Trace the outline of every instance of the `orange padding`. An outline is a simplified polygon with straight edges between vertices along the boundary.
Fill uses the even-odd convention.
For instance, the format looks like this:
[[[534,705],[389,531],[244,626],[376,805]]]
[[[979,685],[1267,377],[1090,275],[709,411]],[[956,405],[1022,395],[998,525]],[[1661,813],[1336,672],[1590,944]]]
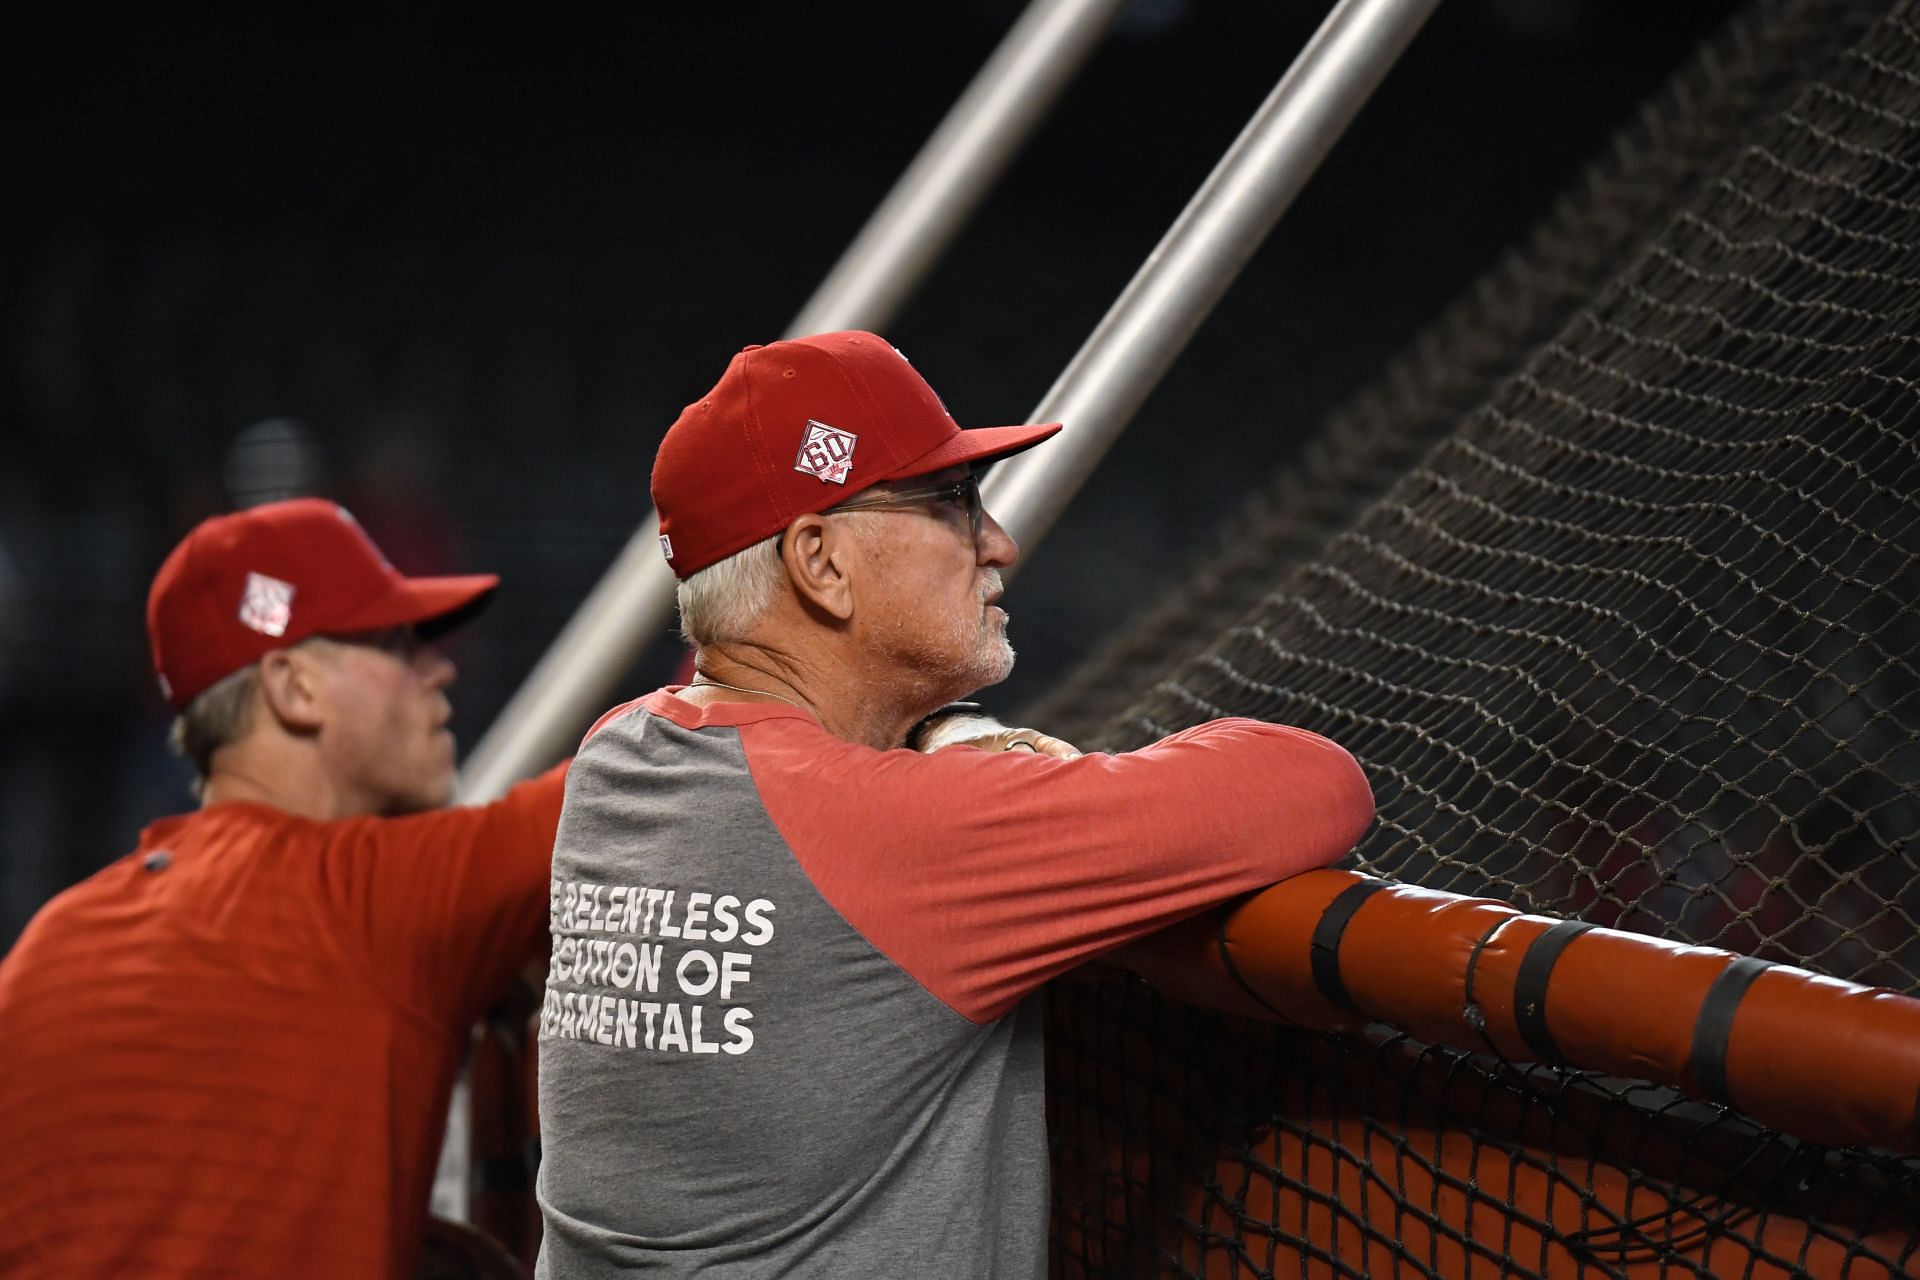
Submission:
[[[1150,942],[1151,954],[1129,954],[1165,992],[1197,1003],[1332,1030],[1350,1029],[1363,1018],[1387,1023],[1427,1040],[1523,1062],[1539,1058],[1522,1033],[1515,1001],[1520,967],[1529,945],[1560,920],[1522,913],[1511,905],[1404,885],[1387,885],[1364,901],[1346,925],[1337,949],[1339,976],[1355,1009],[1341,1008],[1317,988],[1310,951],[1316,927],[1335,898],[1363,878],[1324,869],[1302,875],[1256,895],[1226,914],[1199,918]],[[1725,1101],[1778,1129],[1815,1142],[1871,1145],[1906,1153],[1920,1150],[1920,1000],[1772,964],[1759,973],[1733,1010],[1724,1066]],[[1568,942],[1545,985],[1545,1024],[1566,1065],[1654,1082],[1706,1097],[1693,1046],[1703,1004],[1715,979],[1742,956],[1597,927]],[[1470,970],[1475,1015],[1470,1014],[1467,989]]]

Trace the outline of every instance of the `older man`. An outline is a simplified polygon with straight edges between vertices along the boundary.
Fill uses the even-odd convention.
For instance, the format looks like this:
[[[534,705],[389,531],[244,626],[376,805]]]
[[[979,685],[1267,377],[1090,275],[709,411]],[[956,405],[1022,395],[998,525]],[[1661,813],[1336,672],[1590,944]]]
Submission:
[[[449,809],[454,761],[447,692],[455,671],[431,640],[477,611],[497,586],[495,577],[403,578],[342,508],[302,499],[215,518],[196,528],[164,562],[149,594],[148,629],[163,691],[179,714],[174,738],[200,774],[201,809],[148,827],[134,852],[47,904],[0,967],[0,1276],[393,1277],[414,1274],[450,1086],[473,1020],[519,968],[544,949],[544,897],[563,780],[558,768],[485,808]]]
[[[1043,1276],[1047,1177],[1040,1015],[1029,996],[1050,978],[1206,907],[1343,855],[1371,819],[1371,792],[1350,756],[1301,730],[1246,721],[1215,721],[1129,754],[901,750],[930,711],[1006,675],[1012,663],[999,577],[1018,549],[980,502],[972,468],[1045,440],[1057,425],[960,430],[905,358],[874,334],[838,333],[746,349],[667,432],[652,475],[664,551],[679,577],[683,628],[698,647],[696,677],[608,714],[584,743],[570,779],[551,885],[552,968],[541,1019],[543,1275],[557,1280],[635,1270],[663,1276]]]

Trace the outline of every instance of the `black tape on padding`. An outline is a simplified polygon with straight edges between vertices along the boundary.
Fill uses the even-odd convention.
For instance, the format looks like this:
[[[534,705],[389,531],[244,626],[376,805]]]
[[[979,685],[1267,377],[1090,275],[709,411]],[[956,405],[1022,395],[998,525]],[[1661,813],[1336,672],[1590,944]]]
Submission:
[[[1737,1011],[1755,979],[1772,966],[1766,961],[1751,957],[1739,957],[1719,974],[1709,988],[1697,1016],[1691,1046],[1690,1063],[1695,1082],[1706,1097],[1726,1105],[1734,1105],[1727,1082],[1727,1057],[1731,1032]]]
[[[1310,943],[1310,964],[1316,987],[1326,999],[1344,1008],[1360,1012],[1347,991],[1340,973],[1338,952],[1341,939],[1353,916],[1364,902],[1388,885],[1387,880],[1363,879],[1347,887],[1331,901],[1316,925]]]
[[[1546,995],[1553,971],[1567,946],[1576,938],[1594,928],[1593,924],[1581,921],[1562,921],[1552,926],[1535,938],[1522,958],[1516,978],[1514,992],[1516,1025],[1524,1041],[1541,1062],[1564,1066],[1566,1061],[1551,1034],[1546,1017]]]

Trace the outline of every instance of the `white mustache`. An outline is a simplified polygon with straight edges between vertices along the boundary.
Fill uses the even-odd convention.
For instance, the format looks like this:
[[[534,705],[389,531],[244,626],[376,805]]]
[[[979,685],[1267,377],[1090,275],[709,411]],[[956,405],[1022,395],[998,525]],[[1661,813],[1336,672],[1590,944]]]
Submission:
[[[1003,594],[1003,587],[1000,572],[996,569],[988,569],[983,579],[979,594],[980,602],[984,605],[991,600]]]

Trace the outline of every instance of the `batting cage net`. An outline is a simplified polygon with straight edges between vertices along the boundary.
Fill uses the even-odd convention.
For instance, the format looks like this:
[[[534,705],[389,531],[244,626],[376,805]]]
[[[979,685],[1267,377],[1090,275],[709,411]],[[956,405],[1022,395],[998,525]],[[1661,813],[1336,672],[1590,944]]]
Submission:
[[[1242,714],[1314,728],[1352,749],[1373,780],[1380,817],[1349,865],[1367,873],[1920,993],[1920,332],[1920,23],[1911,4],[1764,3],[1703,49],[1550,219],[1230,526],[1221,551],[1030,717],[1099,748],[1128,748],[1217,715]],[[1187,1008],[1120,974],[1060,986],[1050,1012],[1058,1276],[1880,1276],[1920,1274],[1920,1161],[1874,1150],[1825,1148],[1654,1086],[1427,1046],[1389,1028],[1337,1039]]]

